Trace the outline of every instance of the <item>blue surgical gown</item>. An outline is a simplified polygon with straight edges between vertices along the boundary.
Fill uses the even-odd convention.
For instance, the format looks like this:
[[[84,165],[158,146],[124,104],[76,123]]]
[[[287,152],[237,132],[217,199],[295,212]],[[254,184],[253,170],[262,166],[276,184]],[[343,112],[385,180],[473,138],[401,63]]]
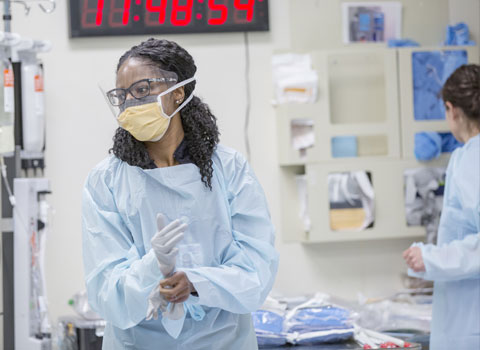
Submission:
[[[278,255],[274,248],[274,232],[263,190],[245,159],[238,153],[219,144],[212,157],[213,163],[212,191],[203,184],[198,167],[192,164],[145,170],[128,164],[113,156],[107,158],[94,168],[87,178],[83,193],[83,251],[87,290],[91,307],[107,321],[104,338],[103,349],[113,350],[124,349],[148,350],[152,349],[195,349],[249,350],[258,348],[250,313],[260,307],[272,287],[278,266]],[[178,247],[177,270],[184,271],[198,292],[198,297],[192,295],[185,303],[187,314],[180,336],[176,340],[167,334],[160,320],[145,321],[149,293],[163,278],[149,241],[156,232],[156,213],[163,213],[169,221],[181,218],[188,221],[188,229]],[[191,311],[200,306],[206,312],[202,320],[193,319]]]
[[[414,273],[411,269],[408,274],[434,281],[434,288],[430,348],[434,350],[449,350],[456,349],[461,350],[480,349],[480,134],[469,140],[462,148],[458,148],[452,155],[447,170],[444,203],[439,228],[437,245],[429,245],[417,244],[421,249],[426,271],[422,273]]]

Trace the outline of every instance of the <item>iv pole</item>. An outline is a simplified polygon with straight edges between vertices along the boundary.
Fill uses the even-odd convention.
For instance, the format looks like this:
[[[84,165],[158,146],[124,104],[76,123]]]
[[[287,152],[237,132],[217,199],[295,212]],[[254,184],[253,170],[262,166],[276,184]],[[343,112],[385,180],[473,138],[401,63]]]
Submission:
[[[13,209],[8,199],[8,195],[2,186],[2,233],[2,249],[3,289],[3,334],[4,342],[3,346],[4,350],[14,350],[15,346],[14,341],[14,287],[14,258],[13,253],[14,249],[13,240],[14,242],[13,231]],[[8,181],[11,187],[13,186],[13,179],[20,176],[20,147],[16,145],[13,157],[5,157],[5,162],[7,166],[11,170],[8,174]],[[11,4],[10,0],[4,0],[4,12],[3,16],[4,24],[4,33],[11,33]]]
[[[10,6],[11,8],[10,0],[4,0],[4,13],[3,17],[4,23],[4,30],[6,33],[10,33],[11,31],[11,15]]]
[[[15,350],[15,298],[14,287],[15,283],[14,278],[14,233],[13,208],[9,200],[9,196],[4,190],[6,186],[0,186],[0,193],[3,192],[1,196],[1,212],[0,231],[2,243],[3,295],[3,333],[4,343],[0,345],[5,350]],[[14,86],[15,104],[14,131],[15,147],[13,155],[8,157],[4,157],[5,163],[9,169],[6,180],[10,184],[10,188],[13,188],[14,179],[22,177],[22,167],[21,150],[23,142],[22,131],[22,103],[21,70],[21,63],[15,60],[12,64],[15,80]],[[11,3],[18,3],[24,6],[25,10],[25,14],[29,14],[30,8],[29,3],[36,2],[42,11],[47,14],[53,12],[56,6],[56,0],[1,0],[4,4],[4,11],[3,16],[5,33],[11,33]],[[11,48],[7,47],[9,58],[12,54]],[[50,3],[50,7],[46,7],[41,4],[46,2]]]

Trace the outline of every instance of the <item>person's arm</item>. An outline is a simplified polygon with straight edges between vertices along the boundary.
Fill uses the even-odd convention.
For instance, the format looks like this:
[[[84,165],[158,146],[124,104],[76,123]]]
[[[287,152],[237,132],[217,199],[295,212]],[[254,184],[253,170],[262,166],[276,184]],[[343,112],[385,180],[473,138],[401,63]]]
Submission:
[[[203,267],[183,269],[198,294],[198,298],[192,296],[188,300],[210,307],[217,307],[235,313],[246,313],[253,312],[261,306],[272,287],[278,266],[278,255],[274,248],[274,231],[263,190],[243,157],[237,154],[235,161],[228,165],[225,171],[226,186],[229,197],[228,201],[231,213],[233,241],[227,250],[223,252],[223,257],[220,267]]]
[[[435,281],[450,281],[480,278],[480,167],[472,166],[472,164],[478,164],[479,150],[474,148],[470,148],[466,150],[458,149],[453,152],[447,170],[442,219],[446,212],[453,209],[458,210],[458,215],[448,214],[448,224],[444,225],[444,229],[453,230],[460,230],[462,239],[454,240],[442,245],[421,244],[414,244],[420,248],[425,271],[417,273],[409,269],[409,275]],[[473,218],[472,223],[463,222],[468,218]],[[448,232],[449,235],[455,237],[455,232]],[[469,233],[464,237],[465,232]]]
[[[475,278],[480,278],[480,233],[467,235],[463,240],[455,240],[441,246],[429,244],[425,245],[421,243],[416,245],[421,249],[421,254],[425,268],[425,272],[415,272],[409,268],[409,275],[422,278],[426,280],[439,281],[451,281]]]
[[[106,171],[93,171],[87,180],[83,192],[82,216],[83,236],[83,256],[88,297],[92,308],[107,321],[119,328],[124,329],[134,326],[142,321],[146,314],[149,294],[162,278],[158,262],[152,249],[141,257],[133,241],[131,234],[121,217],[116,206],[114,198],[108,184],[111,175]]]

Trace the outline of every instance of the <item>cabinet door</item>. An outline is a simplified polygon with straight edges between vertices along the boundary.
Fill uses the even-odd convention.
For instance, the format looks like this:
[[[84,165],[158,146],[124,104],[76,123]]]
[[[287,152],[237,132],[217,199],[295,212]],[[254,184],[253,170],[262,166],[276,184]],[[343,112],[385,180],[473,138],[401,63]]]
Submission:
[[[407,159],[414,159],[414,138],[416,133],[425,131],[446,132],[450,131],[444,117],[443,102],[438,95],[444,82],[457,66],[467,62],[472,63],[479,63],[480,52],[478,47],[472,46],[454,46],[456,47],[428,48],[398,48],[400,95],[401,125],[402,143],[402,158]]]

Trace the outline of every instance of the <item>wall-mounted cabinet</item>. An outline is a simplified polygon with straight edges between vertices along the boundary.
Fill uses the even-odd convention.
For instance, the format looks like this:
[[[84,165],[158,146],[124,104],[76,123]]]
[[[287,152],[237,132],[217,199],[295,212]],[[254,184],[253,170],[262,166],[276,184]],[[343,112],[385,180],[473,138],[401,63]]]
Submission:
[[[318,100],[314,104],[286,104],[277,107],[279,152],[281,165],[305,164],[317,161],[326,161],[335,159],[336,152],[335,145],[340,145],[343,137],[356,137],[356,157],[375,157],[398,158],[400,154],[399,124],[398,91],[398,76],[396,72],[397,57],[394,50],[372,49],[367,51],[353,50],[322,51],[311,53],[313,67],[319,74]],[[313,126],[314,144],[303,153],[292,147],[293,137],[292,128],[296,120],[310,120]],[[371,145],[378,142],[383,146],[375,149]]]
[[[351,49],[311,52],[312,65],[318,74],[318,98],[314,104],[287,104],[277,106],[277,123],[279,158],[281,169],[283,236],[284,241],[324,242],[411,237],[420,237],[426,233],[422,226],[408,226],[405,214],[405,172],[410,169],[429,167],[446,167],[450,155],[445,154],[433,161],[421,164],[414,157],[414,134],[423,131],[448,131],[448,126],[441,116],[427,120],[416,117],[419,112],[416,106],[424,95],[414,86],[419,62],[439,52],[440,57],[446,52],[455,52],[452,56],[465,55],[467,61],[477,63],[479,58],[479,47],[446,47],[442,48],[407,48],[395,49],[381,48]],[[345,177],[356,172],[367,176],[374,193],[374,218],[372,224],[361,229],[356,228],[368,214],[368,210],[359,210],[359,198],[348,199],[345,206],[332,200],[332,179]],[[300,149],[304,143],[310,145],[304,149]],[[338,187],[347,186],[342,183]]]
[[[413,160],[398,160],[372,161],[350,160],[346,162],[321,162],[309,164],[302,166],[292,166],[282,167],[282,176],[281,180],[282,192],[282,236],[285,241],[300,241],[306,243],[399,238],[406,237],[419,237],[425,234],[424,228],[420,226],[408,226],[405,211],[405,184],[404,175],[409,169],[435,167],[445,167],[445,159],[439,159],[427,164],[421,164]],[[371,174],[371,181],[374,193],[375,209],[373,226],[361,230],[349,229],[337,230],[333,224],[332,209],[329,196],[329,186],[328,178],[330,174],[354,172],[355,171],[364,171]],[[298,176],[304,175],[306,183],[306,199],[298,191]],[[309,230],[305,226],[305,215],[309,220]],[[354,221],[356,213],[350,212]]]
[[[449,131],[442,102],[438,100],[438,94],[442,85],[453,69],[455,63],[479,63],[480,55],[478,46],[464,46],[460,47],[424,48],[403,48],[398,50],[398,70],[400,91],[399,98],[401,109],[402,151],[402,157],[406,159],[414,159],[414,138],[416,133],[426,131],[445,132]],[[442,158],[448,158],[447,154]]]

